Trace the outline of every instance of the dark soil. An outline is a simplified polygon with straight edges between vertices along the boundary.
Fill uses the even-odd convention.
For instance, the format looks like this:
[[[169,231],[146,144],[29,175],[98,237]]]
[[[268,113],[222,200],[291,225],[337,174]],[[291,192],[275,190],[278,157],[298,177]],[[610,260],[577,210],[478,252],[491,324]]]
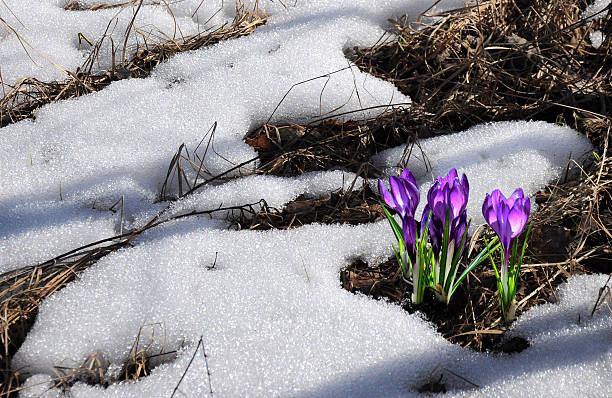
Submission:
[[[281,210],[265,206],[254,215],[240,211],[231,221],[231,228],[256,230],[283,229],[298,227],[312,223],[339,224],[347,224],[354,225],[376,221],[384,218],[384,214],[379,204],[377,195],[367,186],[353,192],[335,192],[328,196],[318,199],[311,199],[301,196],[289,203]]]

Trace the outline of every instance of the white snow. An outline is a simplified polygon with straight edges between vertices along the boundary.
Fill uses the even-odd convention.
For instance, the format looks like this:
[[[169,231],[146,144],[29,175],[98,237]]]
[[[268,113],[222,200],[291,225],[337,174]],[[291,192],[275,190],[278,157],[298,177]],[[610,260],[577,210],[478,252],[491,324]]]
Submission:
[[[54,388],[55,383],[53,382],[53,378],[49,375],[43,374],[39,374],[28,378],[22,387],[24,388],[20,392],[20,397],[27,398],[58,398],[63,396],[62,392],[58,389]]]
[[[611,0],[597,0],[590,4],[587,8],[582,14],[581,17],[590,20],[595,19],[595,20],[603,18],[609,12],[605,9],[610,6]],[[596,30],[589,33],[589,39],[591,43],[594,48],[599,48],[605,39],[605,35],[601,30]]]
[[[605,15],[607,11],[603,11],[610,5],[611,1],[609,0],[596,0],[587,7],[587,8],[582,14],[582,18],[597,19],[601,18]]]
[[[599,48],[605,39],[605,36],[602,31],[596,30],[598,31],[593,31],[589,33],[589,39],[591,43],[594,48]]]
[[[558,396],[560,387],[570,395],[601,396],[611,388],[610,312],[604,305],[591,317],[590,312],[605,276],[575,277],[559,289],[560,302],[530,309],[513,326],[512,332],[527,337],[533,346],[517,355],[476,354],[446,342],[420,315],[409,315],[397,306],[346,292],[340,285],[338,271],[356,257],[375,264],[391,255],[392,233],[385,221],[358,226],[312,225],[285,231],[228,231],[225,214],[180,219],[148,231],[130,247],[107,256],[81,274],[80,278],[42,303],[35,325],[11,364],[30,376],[22,396],[62,396],[62,391],[49,388],[58,366],[75,367],[95,352],[102,356],[110,374],[116,374],[139,333],[151,352],[178,351],[161,362],[147,378],[100,388],[80,382],[70,388],[73,397],[170,397],[202,338],[214,396],[416,396],[416,387],[443,372],[451,396]],[[121,215],[108,209],[124,197],[124,229],[142,225],[169,203],[157,202],[170,160],[182,142],[192,151],[216,121],[215,152],[210,151],[204,165],[214,175],[255,157],[256,153],[241,140],[248,131],[267,121],[307,122],[339,112],[351,112],[340,119],[359,119],[380,113],[387,104],[407,104],[411,101],[392,85],[357,70],[342,54],[345,47],[373,45],[383,34],[388,19],[406,13],[415,18],[431,1],[318,0],[302,3],[263,1],[260,5],[271,18],[251,35],[175,56],[154,70],[150,78],[118,81],[96,94],[44,106],[35,118],[0,128],[0,272],[39,262],[81,245],[119,233]],[[422,141],[421,145],[434,171],[426,171],[416,147],[409,164],[420,180],[423,200],[427,181],[455,167],[469,175],[471,190],[470,213],[477,220],[483,194],[499,187],[507,194],[520,185],[529,194],[563,176],[567,161],[592,151],[586,139],[568,128],[539,122],[506,122],[475,127],[459,134]],[[66,74],[39,56],[40,52],[67,70],[76,70],[88,52],[78,48],[78,32],[96,41],[118,12],[113,42],[122,43],[135,6],[95,11],[64,11],[65,0],[29,1],[7,0],[0,2],[0,14],[33,46],[31,62],[13,33],[0,29],[0,63],[5,83],[31,76],[44,80],[62,79]],[[169,206],[167,215],[256,202],[262,199],[278,209],[298,196],[319,197],[350,186],[355,174],[337,170],[305,174],[296,178],[246,175],[254,163],[233,172],[234,180],[221,181]],[[135,23],[137,31],[177,37],[217,26],[233,18],[234,6],[231,2],[187,0],[167,5],[144,1]],[[200,346],[179,389],[186,396],[207,396],[209,388],[204,351]],[[372,160],[390,173],[396,173],[403,148],[394,148]],[[100,68],[106,67],[111,49],[103,47]],[[437,7],[451,8],[462,5],[462,1],[445,1]],[[128,42],[131,49],[143,37],[131,32]],[[455,372],[476,384],[477,388],[451,374]],[[83,0],[83,6],[97,5],[93,0]]]

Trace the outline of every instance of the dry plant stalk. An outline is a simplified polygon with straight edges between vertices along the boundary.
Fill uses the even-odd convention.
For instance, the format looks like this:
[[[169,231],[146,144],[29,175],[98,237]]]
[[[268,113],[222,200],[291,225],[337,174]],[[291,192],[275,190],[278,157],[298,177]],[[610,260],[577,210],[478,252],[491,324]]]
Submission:
[[[104,88],[114,81],[130,77],[140,78],[147,77],[153,68],[177,53],[196,49],[215,44],[221,41],[244,36],[251,34],[258,26],[265,24],[267,17],[257,6],[251,11],[245,10],[243,4],[236,2],[236,18],[228,25],[224,25],[212,31],[179,38],[159,41],[151,37],[144,37],[144,46],[123,67],[116,65],[109,71],[92,74],[92,70],[98,55],[103,40],[108,39],[105,33],[102,39],[93,46],[90,56],[83,66],[75,72],[67,72],[69,77],[66,81],[43,82],[33,78],[25,78],[12,85],[2,82],[0,84],[10,89],[0,101],[0,128],[23,119],[35,117],[37,109],[46,104],[58,101],[77,97],[98,91]],[[128,2],[124,5],[130,5],[135,2]]]
[[[70,11],[94,11],[103,9],[120,8],[128,6],[137,4],[140,0],[133,0],[127,1],[120,3],[111,4],[107,3],[102,3],[89,7],[82,5],[79,1],[73,0],[75,1],[69,1],[64,7],[65,10]],[[153,1],[146,4],[161,4],[161,2],[157,1]]]
[[[141,377],[145,377],[149,375],[154,365],[151,360],[153,358],[162,358],[161,362],[165,362],[162,357],[172,356],[177,351],[164,352],[165,338],[160,351],[156,354],[152,354],[152,348],[155,342],[155,327],[159,327],[164,328],[164,325],[160,323],[154,323],[141,326],[131,348],[129,356],[124,363],[119,373],[119,381],[130,380],[137,380]],[[145,328],[150,328],[151,332],[148,336],[149,342],[141,345]],[[165,336],[165,328],[164,333]]]
[[[76,382],[82,382],[92,385],[99,385],[106,388],[110,384],[123,381],[133,381],[149,375],[152,368],[169,360],[174,359],[177,351],[164,351],[164,343],[158,353],[152,353],[152,348],[155,341],[155,327],[164,327],[161,323],[141,325],[129,355],[126,359],[118,375],[108,373],[109,363],[101,352],[96,352],[90,355],[75,367],[56,366],[52,368],[56,376],[45,383],[51,382],[54,388],[58,388],[66,392]],[[14,372],[10,381],[2,386],[2,396],[9,396],[34,386],[19,386],[19,377],[22,372]],[[151,327],[151,332],[148,343],[142,344],[144,328]],[[22,371],[27,372],[27,368]]]
[[[318,125],[304,126],[293,124],[272,125],[266,124],[251,133],[245,138],[245,142],[258,151],[261,163],[255,173],[288,176],[300,175],[305,172],[341,168],[356,172],[365,177],[376,177],[381,174],[369,162],[373,155],[385,149],[406,143],[415,143],[417,137],[408,113],[405,109],[397,109],[372,119],[359,122],[351,121],[340,123],[332,119]]]
[[[57,375],[44,383],[45,384],[51,382],[54,388],[58,388],[67,391],[72,384],[77,381],[106,386],[105,378],[105,374],[108,364],[100,352],[92,353],[75,368],[58,367],[54,367],[53,370]],[[10,375],[11,379],[7,382],[6,378],[3,380],[2,389],[0,390],[1,396],[6,397],[15,396],[20,392],[37,385],[25,386],[19,386],[19,380],[20,372],[15,372]]]

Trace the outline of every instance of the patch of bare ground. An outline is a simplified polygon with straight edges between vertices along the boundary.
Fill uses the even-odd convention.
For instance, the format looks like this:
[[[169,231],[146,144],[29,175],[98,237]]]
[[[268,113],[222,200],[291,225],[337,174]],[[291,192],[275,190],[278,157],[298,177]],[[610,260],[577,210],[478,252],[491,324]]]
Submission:
[[[229,24],[221,26],[212,31],[160,41],[152,37],[142,37],[143,44],[130,60],[125,58],[126,43],[118,43],[113,52],[112,70],[92,73],[103,42],[112,39],[107,35],[110,24],[102,37],[94,43],[90,43],[92,47],[89,57],[76,72],[66,71],[68,77],[65,81],[43,82],[33,78],[24,78],[13,85],[0,81],[5,94],[0,100],[0,128],[24,119],[36,117],[36,111],[44,105],[57,101],[74,98],[102,90],[114,81],[130,78],[143,78],[148,76],[153,68],[177,53],[194,50],[215,44],[221,41],[248,35],[266,22],[267,16],[256,7],[250,11],[245,9],[241,2],[236,2],[236,18]],[[130,6],[135,7],[133,20],[143,4],[143,1],[131,1],[116,5],[103,4],[89,9],[94,10],[105,8],[124,7]],[[66,5],[66,9],[74,10],[81,9],[80,2],[71,2]],[[12,33],[20,37],[17,31],[8,27]],[[114,53],[118,53],[118,60],[114,59]]]
[[[384,214],[378,202],[378,196],[367,186],[356,191],[334,192],[327,196],[317,199],[312,199],[301,196],[287,204],[281,209],[271,208],[264,204],[255,214],[240,212],[231,218],[231,227],[238,229],[263,230],[274,229],[288,229],[313,223],[336,224],[348,224],[353,225],[371,222],[384,218]]]
[[[317,125],[305,125],[287,124],[273,125],[265,124],[247,135],[244,141],[258,151],[260,163],[256,173],[289,176],[299,175],[309,171],[326,170],[341,168],[369,177],[380,175],[369,162],[373,155],[383,150],[400,145],[416,142],[417,133],[410,114],[404,109],[399,108],[369,120],[361,121],[350,121],[342,123],[332,119]]]

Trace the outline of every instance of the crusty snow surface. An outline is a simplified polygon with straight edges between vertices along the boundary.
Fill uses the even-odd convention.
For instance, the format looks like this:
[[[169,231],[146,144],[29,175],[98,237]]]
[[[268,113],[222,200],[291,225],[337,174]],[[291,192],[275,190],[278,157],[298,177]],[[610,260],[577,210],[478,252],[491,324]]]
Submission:
[[[70,397],[170,397],[182,376],[177,396],[235,396],[368,397],[417,396],[416,387],[443,373],[450,396],[505,397],[606,396],[612,389],[612,311],[604,305],[591,316],[599,288],[607,282],[604,275],[574,277],[558,289],[558,302],[532,308],[513,324],[509,334],[527,337],[532,347],[515,355],[480,354],[449,343],[421,316],[404,312],[399,306],[349,293],[340,287],[339,270],[356,257],[375,264],[391,255],[392,234],[385,221],[356,226],[312,225],[285,231],[230,231],[224,213],[212,217],[186,218],[155,228],[135,241],[134,246],[107,256],[81,274],[80,278],[42,303],[37,320],[11,365],[30,376],[21,397],[61,396],[65,393],[50,386],[57,367],[74,367],[96,352],[108,366],[107,374],[117,373],[140,332],[141,345],[153,353],[177,351],[159,358],[150,376],[104,388],[79,382],[70,388]],[[108,210],[122,196],[125,202],[124,229],[143,225],[168,204],[158,200],[170,160],[182,142],[192,150],[215,123],[215,150],[208,153],[204,165],[211,174],[221,173],[257,155],[242,139],[247,132],[267,121],[306,122],[347,112],[342,119],[358,119],[379,114],[387,105],[408,106],[411,100],[389,83],[361,72],[344,57],[346,47],[374,45],[383,34],[390,17],[415,16],[432,3],[424,0],[323,0],[284,2],[265,0],[259,4],[271,18],[251,35],[173,57],[153,71],[151,78],[118,81],[98,93],[42,107],[35,118],[0,128],[0,272],[39,262],[120,231],[120,215]],[[476,223],[483,222],[479,210],[485,194],[498,187],[508,194],[521,186],[529,196],[564,177],[568,160],[583,161],[593,149],[583,136],[566,127],[539,122],[518,121],[481,125],[457,134],[421,141],[406,164],[400,165],[405,147],[392,148],[371,159],[388,177],[407,165],[420,181],[422,202],[431,179],[454,167],[468,175],[471,187],[470,214]],[[21,42],[10,30],[0,29],[0,64],[4,81],[11,84],[27,76],[47,81],[65,78],[64,70],[75,70],[88,56],[88,46],[78,40],[79,32],[96,41],[109,25],[114,43],[123,43],[134,6],[98,11],[64,11],[65,0],[5,0],[0,3],[0,16],[20,34]],[[249,176],[206,187],[169,207],[167,215],[257,202],[261,199],[278,208],[301,195],[319,197],[339,189],[348,189],[356,175],[338,169],[295,177]],[[175,38],[218,26],[233,18],[235,5],[214,1],[186,0],[164,4],[145,0],[128,38],[128,56],[142,41],[142,34]],[[111,46],[104,44],[97,69],[108,68]],[[437,10],[462,6],[462,1],[441,1]],[[248,171],[252,163],[233,174]]]

